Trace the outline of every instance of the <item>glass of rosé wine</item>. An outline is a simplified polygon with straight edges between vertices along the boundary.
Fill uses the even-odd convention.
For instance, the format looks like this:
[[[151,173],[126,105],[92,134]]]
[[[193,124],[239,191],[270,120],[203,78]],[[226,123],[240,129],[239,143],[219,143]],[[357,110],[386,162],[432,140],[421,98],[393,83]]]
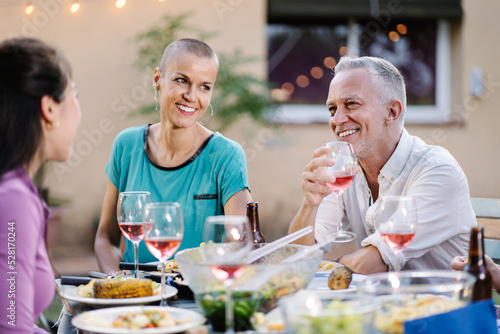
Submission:
[[[409,246],[415,235],[417,227],[417,210],[415,200],[412,196],[382,196],[377,200],[380,201],[376,210],[375,217],[376,228],[386,245],[395,252],[396,258],[395,272],[400,272],[400,253]]]
[[[207,262],[210,266],[212,272],[218,279],[224,283],[226,290],[226,311],[225,315],[226,325],[226,329],[225,333],[234,333],[234,315],[232,295],[232,287],[235,280],[243,274],[246,268],[245,263],[245,258],[252,248],[253,240],[248,218],[245,216],[229,215],[227,216],[211,216],[206,218],[203,232],[204,252]]]
[[[184,222],[180,204],[176,202],[159,202],[147,204],[144,211],[143,227],[145,243],[148,249],[161,263],[161,301],[160,306],[168,306],[165,297],[164,299],[165,279],[166,275],[165,270],[165,266],[167,261],[179,248],[183,238],[184,230]]]
[[[360,171],[360,167],[358,166],[352,145],[349,142],[336,141],[325,144],[330,148],[330,152],[325,155],[325,157],[335,160],[335,165],[326,168],[326,173],[331,176],[335,176],[335,182],[331,183],[326,183],[327,186],[333,188],[337,198],[337,231],[329,234],[329,235],[333,240],[333,242],[347,242],[355,239],[356,235],[352,232],[343,230],[342,225],[342,216],[341,212],[342,208],[340,201],[342,193],[351,185],[356,174]]]
[[[144,206],[151,201],[150,193],[146,191],[129,191],[127,192],[120,192],[117,203],[117,222],[125,238],[126,238],[133,243],[134,251],[135,272],[134,274],[135,278],[138,278],[138,249],[140,241],[143,240],[143,230],[142,226]]]

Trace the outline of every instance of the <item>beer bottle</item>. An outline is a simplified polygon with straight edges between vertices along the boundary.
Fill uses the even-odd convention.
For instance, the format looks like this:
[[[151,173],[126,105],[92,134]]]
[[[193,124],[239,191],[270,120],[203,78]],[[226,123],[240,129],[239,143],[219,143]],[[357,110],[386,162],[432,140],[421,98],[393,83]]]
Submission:
[[[464,270],[476,277],[476,281],[473,287],[472,296],[472,301],[492,299],[492,278],[486,264],[484,250],[484,226],[473,227],[471,232],[469,252],[468,262],[465,267]]]
[[[253,236],[253,242],[256,243],[264,243],[265,239],[260,230],[259,216],[258,211],[258,202],[248,202],[247,205],[247,217],[248,217],[252,232]]]

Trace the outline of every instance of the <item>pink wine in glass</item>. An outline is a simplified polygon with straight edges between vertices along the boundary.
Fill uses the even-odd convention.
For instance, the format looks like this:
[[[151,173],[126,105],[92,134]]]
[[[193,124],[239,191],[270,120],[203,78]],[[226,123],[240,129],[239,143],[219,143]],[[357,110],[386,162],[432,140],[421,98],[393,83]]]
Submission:
[[[411,242],[415,234],[416,233],[384,233],[380,232],[381,236],[384,241],[391,249],[402,250],[406,248]]]
[[[123,222],[118,224],[121,230],[127,238],[129,240],[132,242],[138,242],[142,240],[143,238],[142,221],[141,223],[131,222]]]
[[[356,175],[348,175],[346,176],[336,177],[336,181],[333,183],[326,183],[327,186],[333,188],[335,192],[339,194],[343,193],[351,184],[355,176]]]
[[[165,261],[173,255],[177,250],[181,244],[182,238],[153,237],[154,238],[146,238],[145,243],[150,252],[157,258]]]
[[[214,275],[220,280],[232,279],[240,277],[243,273],[245,269],[245,265],[243,264],[232,265],[226,264],[217,264],[215,265],[211,265],[211,270]]]

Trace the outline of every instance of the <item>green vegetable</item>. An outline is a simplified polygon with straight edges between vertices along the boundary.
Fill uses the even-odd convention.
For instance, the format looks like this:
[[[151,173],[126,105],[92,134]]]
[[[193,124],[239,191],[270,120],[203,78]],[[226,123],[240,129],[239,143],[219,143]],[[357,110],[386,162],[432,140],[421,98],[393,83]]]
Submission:
[[[344,314],[346,309],[351,307],[348,302],[338,300],[334,300],[325,306],[325,309],[338,310],[338,312],[332,312],[332,314],[327,316],[300,316],[296,319],[291,320],[295,323],[296,334],[327,334],[331,333],[340,334],[359,334],[363,333],[363,316],[360,314]]]
[[[233,296],[234,322],[235,323],[234,330],[237,331],[253,330],[254,329],[250,321],[251,317],[255,312],[259,306],[262,297],[263,296],[255,292],[248,292],[234,291]],[[196,300],[206,317],[212,325],[213,330],[219,332],[225,332],[225,315],[226,299],[225,292],[218,291],[197,295]]]

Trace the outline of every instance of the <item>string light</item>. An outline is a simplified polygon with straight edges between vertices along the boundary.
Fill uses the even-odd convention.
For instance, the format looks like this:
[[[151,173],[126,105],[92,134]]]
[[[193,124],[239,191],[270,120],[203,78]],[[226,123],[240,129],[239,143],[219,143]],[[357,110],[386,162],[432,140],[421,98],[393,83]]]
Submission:
[[[397,32],[393,31],[391,31],[390,33],[389,31],[388,37],[394,42],[398,42],[400,40],[400,36]]]
[[[320,79],[322,78],[324,74],[323,70],[319,67],[316,66],[312,68],[310,72],[312,77],[316,79]]]
[[[397,29],[399,33],[404,35],[405,34],[407,33],[407,27],[403,24],[398,24],[397,27]]]
[[[73,1],[70,7],[70,11],[73,13],[75,13],[79,10],[80,6],[78,2],[79,1]]]
[[[323,63],[325,67],[330,69],[334,68],[336,64],[336,60],[332,57],[326,57],[323,62]]]
[[[302,88],[304,88],[308,86],[310,82],[308,77],[304,75],[299,75],[296,80],[297,85]]]
[[[116,0],[115,5],[118,8],[123,8],[125,6],[126,2],[126,0]]]
[[[26,15],[28,15],[32,14],[34,10],[34,6],[33,6],[32,2],[28,2],[26,6],[25,11]]]

